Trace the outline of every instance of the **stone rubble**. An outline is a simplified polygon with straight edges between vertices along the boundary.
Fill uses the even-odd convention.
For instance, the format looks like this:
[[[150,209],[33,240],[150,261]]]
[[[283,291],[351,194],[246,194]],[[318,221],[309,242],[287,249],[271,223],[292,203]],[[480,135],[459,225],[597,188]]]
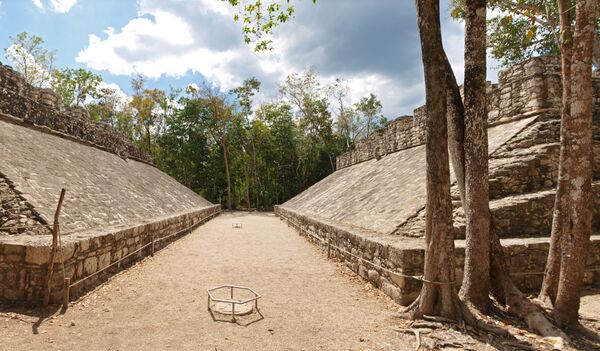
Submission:
[[[130,158],[149,163],[153,163],[152,157],[134,146],[126,136],[111,129],[109,125],[92,121],[84,108],[77,106],[71,107],[65,110],[61,110],[61,103],[59,95],[50,89],[44,88],[35,88],[26,83],[22,76],[10,67],[0,63],[0,118],[13,123],[35,125],[42,131],[67,137],[71,140],[108,151],[125,158]]]

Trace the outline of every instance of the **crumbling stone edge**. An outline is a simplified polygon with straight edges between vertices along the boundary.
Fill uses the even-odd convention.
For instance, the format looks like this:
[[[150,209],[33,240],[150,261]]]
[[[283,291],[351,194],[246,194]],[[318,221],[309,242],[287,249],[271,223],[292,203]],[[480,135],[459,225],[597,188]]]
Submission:
[[[153,160],[150,154],[134,146],[129,137],[122,133],[114,130],[107,121],[101,122],[92,121],[87,110],[80,106],[71,106],[63,109],[60,95],[48,88],[36,88],[27,83],[23,76],[9,66],[3,65],[0,61],[0,111],[9,116],[18,116],[22,118],[23,126],[37,128],[43,126],[50,130],[58,132],[57,136],[72,136],[71,140],[107,151],[123,157],[130,158],[152,164]],[[45,129],[40,128],[41,132],[49,132]]]

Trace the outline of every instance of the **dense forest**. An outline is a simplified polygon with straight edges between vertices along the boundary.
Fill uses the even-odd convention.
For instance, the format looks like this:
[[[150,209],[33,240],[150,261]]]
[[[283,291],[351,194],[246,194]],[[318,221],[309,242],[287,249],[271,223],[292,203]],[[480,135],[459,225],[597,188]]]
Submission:
[[[11,38],[12,45],[5,49],[5,55],[16,70],[22,73],[27,81],[36,87],[51,87],[61,96],[64,107],[76,105],[87,107],[91,119],[110,125],[113,129],[126,135],[136,146],[152,155],[158,167],[209,200],[231,209],[251,209],[269,210],[276,204],[284,202],[334,171],[336,157],[353,146],[355,141],[386,125],[387,120],[382,114],[382,104],[373,93],[355,102],[350,101],[347,84],[339,78],[329,85],[318,80],[316,72],[312,70],[290,75],[280,83],[278,97],[270,102],[256,104],[254,100],[260,92],[261,83],[255,78],[246,79],[240,86],[226,92],[207,82],[166,90],[148,88],[149,82],[142,76],[131,78],[131,96],[126,96],[104,83],[101,76],[84,69],[53,68],[55,53],[46,49],[42,37],[23,33]]]

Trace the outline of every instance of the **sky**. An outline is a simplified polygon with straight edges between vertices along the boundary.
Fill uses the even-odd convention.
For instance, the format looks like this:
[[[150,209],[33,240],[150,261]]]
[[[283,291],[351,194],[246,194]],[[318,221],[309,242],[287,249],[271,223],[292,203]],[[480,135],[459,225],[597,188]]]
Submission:
[[[46,48],[57,51],[56,67],[85,68],[101,75],[106,83],[123,90],[126,94],[131,92],[130,79],[138,73],[146,77],[148,87],[166,89],[208,82],[225,90],[234,88],[250,77],[257,77],[262,84],[258,103],[277,99],[278,85],[287,75],[313,68],[324,83],[332,82],[337,78],[345,79],[350,89],[350,99],[355,102],[372,92],[382,101],[384,114],[388,119],[411,114],[414,109],[424,103],[424,86],[414,2],[410,0],[318,0],[315,5],[309,0],[296,0],[294,20],[277,28],[273,40],[275,50],[258,53],[244,43],[240,24],[232,20],[237,12],[221,0],[0,0],[0,47],[5,48],[10,45],[9,37],[24,31],[44,38]],[[463,80],[464,25],[450,18],[447,0],[441,4],[444,45],[459,82]],[[488,61],[488,80],[496,81],[498,64]],[[10,63],[1,54],[4,65]]]

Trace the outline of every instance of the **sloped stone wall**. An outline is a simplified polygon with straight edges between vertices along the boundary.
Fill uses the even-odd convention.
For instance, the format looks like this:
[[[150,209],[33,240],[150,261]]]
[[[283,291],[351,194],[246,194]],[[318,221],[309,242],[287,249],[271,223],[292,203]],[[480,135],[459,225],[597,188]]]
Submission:
[[[47,127],[49,131],[53,131],[71,136],[73,140],[82,142],[116,154],[122,157],[131,158],[149,163],[153,162],[152,158],[146,153],[133,146],[126,136],[112,130],[108,125],[91,121],[86,110],[80,107],[73,107],[62,112],[59,95],[49,89],[40,89],[32,87],[24,81],[23,77],[11,68],[0,63],[0,112],[13,118],[4,118],[5,121]]]
[[[72,282],[86,279],[73,287],[71,296],[75,297],[96,286],[109,276],[151,252],[150,247],[142,248],[154,240],[156,250],[179,237],[194,227],[220,213],[220,205],[214,205],[148,163],[151,159],[140,152],[121,135],[112,132],[108,126],[92,122],[85,109],[78,107],[61,110],[59,97],[50,89],[35,89],[25,83],[22,78],[8,67],[0,66],[0,303],[7,303],[36,305],[40,302],[49,265],[54,264],[52,301],[59,302],[63,289],[63,278],[71,278]],[[55,262],[50,264],[52,235],[47,224],[52,221],[62,187],[67,190],[60,218],[62,248]]]
[[[5,175],[33,208],[48,222],[52,222],[61,188],[67,189],[61,217],[61,224],[63,231],[68,232],[94,229],[104,229],[120,225],[132,225],[158,217],[213,205],[155,167],[130,159],[125,160],[111,153],[51,135],[26,127],[0,121],[0,172]]]
[[[329,242],[344,251],[332,250],[332,254],[363,278],[403,305],[413,300],[419,291],[420,283],[415,279],[401,276],[422,274],[424,247],[425,208],[424,190],[418,192],[424,181],[425,158],[422,144],[384,156],[369,150],[393,149],[393,144],[383,136],[390,132],[384,130],[357,144],[356,149],[340,157],[339,170],[289,201],[275,208],[277,214],[304,235],[326,249]],[[561,97],[560,64],[556,58],[535,58],[501,73],[499,84],[488,86],[489,101],[490,203],[495,229],[501,238],[513,278],[522,289],[529,290],[538,289],[542,280],[549,246],[560,146],[560,111]],[[595,77],[593,82],[596,93],[593,131],[594,143],[593,219],[594,230],[588,252],[584,284],[600,282],[600,132],[600,77]],[[464,261],[464,218],[457,187],[452,188],[454,212],[457,282],[461,281]],[[412,153],[409,163],[401,158]]]

